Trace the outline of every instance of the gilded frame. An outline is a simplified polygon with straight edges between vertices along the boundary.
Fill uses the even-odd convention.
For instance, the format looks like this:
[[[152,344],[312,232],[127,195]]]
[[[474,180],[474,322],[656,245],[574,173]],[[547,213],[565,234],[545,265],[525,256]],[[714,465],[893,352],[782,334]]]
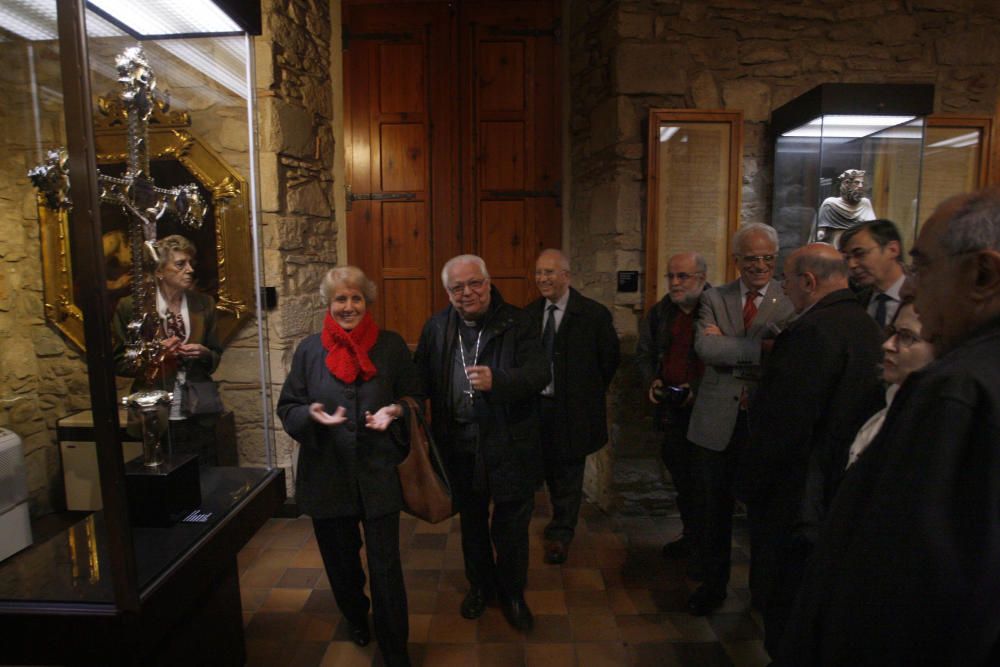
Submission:
[[[159,103],[148,127],[149,160],[174,159],[184,166],[211,195],[213,206],[218,279],[216,301],[218,334],[223,343],[229,342],[249,316],[255,303],[249,192],[247,181],[211,149],[189,131],[190,117],[186,112],[169,112]],[[83,314],[74,299],[73,260],[70,247],[68,210],[50,208],[42,194],[37,199],[40,228],[45,317],[80,350],[84,350]],[[126,137],[127,117],[116,97],[99,98],[100,115],[95,120],[95,151],[99,165],[122,163],[127,159]]]

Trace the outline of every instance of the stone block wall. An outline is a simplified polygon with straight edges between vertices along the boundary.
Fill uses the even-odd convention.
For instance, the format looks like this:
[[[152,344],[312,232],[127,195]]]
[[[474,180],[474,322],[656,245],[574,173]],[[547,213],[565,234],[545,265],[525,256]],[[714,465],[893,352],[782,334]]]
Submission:
[[[824,0],[572,0],[564,4],[571,104],[568,113],[571,170],[569,243],[578,283],[589,295],[612,307],[625,352],[634,350],[643,294],[615,294],[615,271],[629,269],[644,271],[646,191],[646,120],[649,107],[742,110],[745,117],[741,222],[770,222],[772,153],[767,124],[772,110],[821,83],[933,83],[936,87],[935,113],[994,114],[1000,89],[1000,4],[989,0],[883,0],[854,4]],[[616,491],[600,495],[621,508],[651,509],[664,506],[657,450],[630,355],[626,355],[610,400],[613,408],[612,449],[601,465],[613,467]]]
[[[268,317],[272,397],[275,404],[297,343],[304,337],[320,330],[325,306],[319,294],[320,281],[327,271],[336,265],[338,233],[334,211],[334,189],[333,88],[331,82],[331,3],[326,0],[264,0],[262,7],[264,19],[263,35],[256,39],[257,82],[264,273],[264,283],[278,288],[278,308]],[[293,488],[295,444],[275,422],[279,466],[285,468],[290,494]],[[338,12],[340,3],[332,3]]]

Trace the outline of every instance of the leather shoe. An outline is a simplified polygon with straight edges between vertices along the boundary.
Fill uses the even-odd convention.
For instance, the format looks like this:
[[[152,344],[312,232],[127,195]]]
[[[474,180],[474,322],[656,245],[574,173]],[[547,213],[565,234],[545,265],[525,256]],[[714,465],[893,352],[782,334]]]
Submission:
[[[460,609],[461,616],[467,619],[472,620],[479,618],[483,614],[490,599],[493,597],[491,593],[479,586],[473,586],[469,590],[462,602]]]
[[[534,621],[532,613],[523,597],[504,599],[502,606],[502,610],[505,617],[512,627],[519,631],[528,632],[532,630]]]
[[[545,547],[544,562],[548,564],[561,564],[566,561],[568,554],[568,545],[558,541],[552,541],[546,543]]]
[[[682,559],[687,558],[692,554],[693,546],[691,538],[683,536],[675,540],[667,543],[662,547],[662,554],[664,558],[671,559]]]
[[[349,621],[348,622],[348,631],[351,641],[360,647],[364,647],[369,644],[371,639],[370,630],[368,626],[367,619],[365,621],[359,624]]]
[[[705,616],[711,614],[722,605],[726,597],[725,591],[720,592],[712,588],[702,585],[690,597],[687,605],[689,613],[695,616]]]

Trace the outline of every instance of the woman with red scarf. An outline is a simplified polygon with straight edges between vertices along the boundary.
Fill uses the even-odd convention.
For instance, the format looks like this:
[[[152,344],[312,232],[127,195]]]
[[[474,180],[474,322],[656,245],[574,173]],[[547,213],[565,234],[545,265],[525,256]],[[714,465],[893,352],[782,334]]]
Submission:
[[[329,305],[322,332],[305,338],[296,350],[276,409],[286,431],[300,444],[296,481],[296,500],[302,511],[312,517],[317,541],[331,587],[353,641],[362,647],[370,641],[368,622],[369,599],[364,594],[365,577],[359,553],[362,544],[359,522],[364,530],[376,638],[387,667],[407,666],[408,615],[399,548],[399,513],[403,506],[397,467],[405,453],[389,435],[390,424],[405,414],[400,399],[406,395],[422,400],[421,386],[406,343],[397,333],[379,329],[367,308],[375,300],[375,286],[359,268],[349,266],[332,269],[323,279],[320,292]]]

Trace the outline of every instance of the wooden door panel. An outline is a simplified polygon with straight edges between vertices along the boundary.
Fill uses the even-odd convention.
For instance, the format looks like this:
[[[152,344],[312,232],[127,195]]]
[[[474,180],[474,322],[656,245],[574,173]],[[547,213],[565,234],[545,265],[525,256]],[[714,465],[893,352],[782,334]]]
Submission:
[[[426,206],[424,202],[387,202],[382,205],[382,265],[385,275],[399,275],[399,272],[420,272],[426,267],[428,258],[426,250],[428,246]]]
[[[523,111],[525,97],[524,84],[524,44],[520,42],[498,41],[499,42],[485,41],[480,45],[479,58],[479,92],[480,110],[485,111]]]
[[[482,256],[492,274],[500,275],[519,274],[523,269],[525,262],[525,205],[523,201],[484,201],[481,208],[482,214],[480,236],[482,240]]]
[[[483,122],[480,127],[481,147],[478,163],[480,173],[482,190],[523,189],[525,184],[524,162],[525,134],[523,122]]]
[[[427,319],[431,309],[430,282],[423,278],[387,278],[384,282],[383,301],[385,305],[385,328],[397,332],[408,342],[418,340],[424,323]]]
[[[380,140],[381,188],[383,192],[409,192],[425,190],[427,164],[426,157],[426,139],[427,129],[426,124],[409,123],[405,124],[386,123],[381,125]]]
[[[424,73],[426,55],[423,44],[379,44],[379,77],[380,85],[379,106],[381,113],[424,113],[426,106],[426,83]]]
[[[525,304],[534,299],[538,294],[532,295],[533,287],[529,287],[526,281],[520,277],[513,277],[491,276],[491,281],[498,289],[506,302],[516,304]]]

